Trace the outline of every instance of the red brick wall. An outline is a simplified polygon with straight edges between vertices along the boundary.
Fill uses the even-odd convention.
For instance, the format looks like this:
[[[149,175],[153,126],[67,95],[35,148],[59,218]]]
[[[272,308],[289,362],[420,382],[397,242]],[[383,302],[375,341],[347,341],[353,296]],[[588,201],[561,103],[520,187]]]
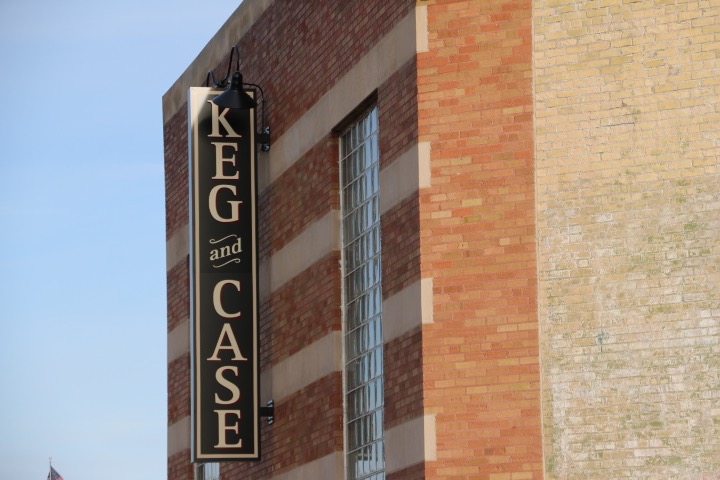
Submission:
[[[267,426],[263,419],[262,440],[262,460],[258,462],[230,462],[221,464],[221,475],[223,479],[265,479],[321,458],[336,451],[342,450],[343,439],[342,378],[339,372],[323,378],[300,390],[275,407],[275,424]]]
[[[189,416],[191,411],[190,388],[190,355],[188,353],[170,362],[168,366],[168,424],[170,425],[185,417]]]
[[[423,480],[426,478],[425,473],[425,463],[421,463],[386,475],[387,480]]]
[[[382,263],[383,293],[385,298],[397,293],[420,278],[420,235],[419,198],[417,194],[413,194],[398,205],[390,209],[381,217]]]
[[[340,263],[339,252],[335,252],[320,260],[273,293],[261,307],[260,341],[261,349],[261,369],[265,369],[283,360],[330,333],[341,329],[341,291],[339,267]]]
[[[266,112],[274,139],[278,138],[295,122],[386,33],[415,6],[412,0],[345,2],[276,0],[238,43],[241,54],[241,67],[245,80],[262,85],[267,99]],[[267,478],[343,449],[342,378],[339,372],[328,376],[276,403],[276,424],[262,428],[263,462],[223,464],[223,478]],[[266,298],[260,308],[261,371],[340,327],[341,315],[339,252],[319,261]],[[260,256],[265,259],[282,248],[310,224],[339,206],[337,139],[328,131],[328,137],[316,145],[261,193],[258,207]],[[182,107],[165,125],[167,237],[171,237],[188,222],[187,137],[186,107]],[[388,151],[382,161],[389,161],[401,152],[404,145],[416,138],[416,94],[413,64],[378,91],[385,131],[381,134]],[[189,415],[189,383],[180,382],[181,377],[189,381],[189,363],[186,355],[168,365],[169,423]],[[187,263],[180,263],[168,272],[168,326],[170,330],[189,315]],[[185,480],[192,471],[187,451],[168,458],[168,478]],[[225,75],[226,60],[215,66],[218,75]],[[414,241],[417,245],[417,218],[415,214]],[[417,275],[419,262],[415,258],[413,275]],[[405,264],[398,271],[409,271]]]
[[[380,158],[381,170],[391,164],[412,146],[417,143],[418,131],[417,86],[416,61],[411,61],[399,68],[378,90],[378,102]],[[398,292],[420,278],[419,221],[419,198],[416,193],[393,207],[381,216],[383,298],[386,298]]]
[[[378,96],[380,135],[380,168],[384,168],[409,148],[413,144],[417,142],[418,134],[417,85],[417,65],[415,61],[411,61],[399,68],[378,90]]]
[[[187,114],[186,109],[180,109],[164,126],[165,170],[166,214],[166,238],[169,239],[187,225],[189,216]],[[167,380],[168,402],[167,418],[168,426],[190,415],[190,356],[188,352],[168,363]],[[190,301],[188,263],[187,256],[175,265],[168,265],[167,280],[167,324],[169,333],[189,317]],[[194,476],[194,465],[189,462],[190,452],[186,450],[169,456],[167,467],[168,478],[175,480],[192,480]]]
[[[321,218],[330,211],[339,209],[339,171],[337,138],[330,135],[307,152],[302,157],[267,188],[260,196],[258,214],[259,253],[261,258],[267,257],[284,246],[311,223]]]
[[[418,328],[384,344],[385,429],[388,429],[423,415],[423,387],[422,330]],[[393,295],[420,279],[419,195],[414,194],[384,214],[381,219],[383,293],[384,299]],[[382,137],[384,125],[381,121],[380,126]],[[412,476],[398,478],[417,478]],[[421,319],[416,319],[419,326]]]
[[[187,452],[181,452],[168,457],[168,478],[175,480],[194,480],[194,465],[188,461],[189,453]]]
[[[166,197],[166,239],[170,238],[180,228],[188,224],[189,214],[188,179],[188,164],[187,109],[183,108],[174,115],[164,126],[165,187]]]
[[[189,264],[189,260],[187,256],[167,272],[166,278],[167,284],[167,301],[168,333],[189,318],[190,301],[189,286],[189,276],[188,272]]]
[[[542,478],[542,468],[535,244],[531,54],[531,0],[437,0],[428,4],[429,52],[418,55],[419,122],[420,140],[431,143],[432,187],[422,190],[420,213],[423,276],[433,276],[434,323],[423,328],[425,412],[436,415],[438,460],[427,464],[426,475],[434,479]]]
[[[422,334],[421,327],[418,328],[384,344],[384,365],[385,425],[386,429],[390,428],[423,415],[423,381]]]
[[[311,0],[300,2],[293,0],[276,0],[238,44],[242,60],[241,67],[245,80],[261,85],[270,99],[269,117],[274,135],[281,135],[329,90],[337,80],[354,66],[357,60],[370,50],[382,36],[392,29],[398,21],[407,15],[415,5],[414,0],[368,0],[361,2],[344,2],[320,0]],[[225,63],[220,65],[218,72],[225,73],[227,67]]]

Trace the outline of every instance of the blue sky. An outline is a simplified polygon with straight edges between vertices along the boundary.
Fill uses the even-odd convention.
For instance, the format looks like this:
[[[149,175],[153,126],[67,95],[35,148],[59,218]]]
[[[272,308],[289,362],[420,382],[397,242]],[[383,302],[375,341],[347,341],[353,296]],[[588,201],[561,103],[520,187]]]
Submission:
[[[161,97],[238,6],[241,0],[217,0],[212,3],[186,0],[127,0],[123,2],[0,0],[0,480],[46,480],[49,456],[65,480],[153,480],[166,478],[166,329],[164,187]]]

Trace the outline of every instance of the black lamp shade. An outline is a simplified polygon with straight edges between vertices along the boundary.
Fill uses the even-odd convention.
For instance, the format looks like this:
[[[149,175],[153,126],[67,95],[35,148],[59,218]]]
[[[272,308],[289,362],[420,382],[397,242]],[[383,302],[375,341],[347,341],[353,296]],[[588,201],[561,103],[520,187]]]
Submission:
[[[258,107],[256,101],[245,92],[242,86],[242,75],[238,72],[233,73],[233,74],[229,88],[224,92],[213,99],[213,103],[223,108],[229,108],[247,110]]]

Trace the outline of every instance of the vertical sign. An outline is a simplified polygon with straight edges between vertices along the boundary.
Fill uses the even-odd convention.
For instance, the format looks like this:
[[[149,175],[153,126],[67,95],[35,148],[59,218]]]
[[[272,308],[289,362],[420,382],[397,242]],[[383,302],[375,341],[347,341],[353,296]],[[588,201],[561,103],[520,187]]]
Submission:
[[[256,223],[255,110],[223,109],[210,101],[221,92],[210,88],[191,88],[189,92],[189,118],[191,258],[190,262],[192,345],[192,461],[258,460],[260,456],[259,435]]]

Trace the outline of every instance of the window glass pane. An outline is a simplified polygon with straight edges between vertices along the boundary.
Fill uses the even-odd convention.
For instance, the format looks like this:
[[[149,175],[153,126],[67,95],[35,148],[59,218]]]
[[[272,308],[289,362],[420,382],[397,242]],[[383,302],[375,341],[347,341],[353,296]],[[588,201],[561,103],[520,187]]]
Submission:
[[[342,213],[345,356],[345,385],[347,412],[347,477],[353,480],[384,480],[383,413],[383,357],[381,301],[381,254],[379,200],[379,153],[377,109],[373,109],[341,138],[341,191]]]
[[[220,480],[220,463],[206,463],[201,466],[202,472],[202,477],[201,475],[202,480]]]

